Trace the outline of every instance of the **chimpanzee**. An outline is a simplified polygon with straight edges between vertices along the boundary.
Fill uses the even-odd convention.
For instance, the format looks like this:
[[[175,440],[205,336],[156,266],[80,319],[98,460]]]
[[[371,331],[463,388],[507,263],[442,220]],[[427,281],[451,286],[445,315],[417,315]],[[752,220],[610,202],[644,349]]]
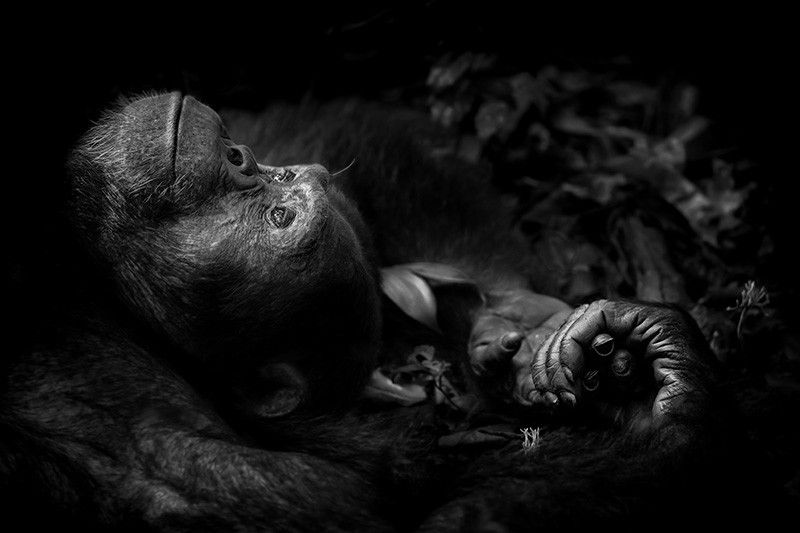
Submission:
[[[553,298],[532,292],[527,266],[534,262],[484,168],[452,158],[440,149],[444,137],[415,113],[356,102],[278,108],[257,116],[231,115],[231,136],[217,113],[190,96],[170,92],[126,100],[105,115],[84,137],[68,159],[73,227],[88,249],[96,288],[52,337],[12,366],[5,385],[0,422],[4,434],[0,469],[10,516],[50,525],[76,524],[87,530],[243,531],[520,530],[613,526],[659,528],[744,516],[755,497],[745,493],[745,475],[717,388],[717,365],[698,328],[687,313],[665,305],[601,300],[574,309]],[[469,389],[481,399],[471,418],[498,416],[517,428],[539,428],[530,443],[505,435],[499,444],[446,447],[436,409],[428,401],[406,407],[363,397],[387,360],[398,308],[419,319],[451,348]],[[235,141],[236,137],[248,137],[257,152]]]

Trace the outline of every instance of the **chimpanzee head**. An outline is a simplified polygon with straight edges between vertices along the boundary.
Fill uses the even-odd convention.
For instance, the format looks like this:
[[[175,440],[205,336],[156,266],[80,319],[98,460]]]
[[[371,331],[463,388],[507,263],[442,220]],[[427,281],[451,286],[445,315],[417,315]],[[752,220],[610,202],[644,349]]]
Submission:
[[[216,112],[191,97],[171,92],[123,102],[87,133],[71,156],[68,167],[72,182],[74,219],[78,231],[101,264],[108,269],[116,291],[139,319],[195,360],[241,386],[252,410],[263,416],[282,415],[301,405],[332,405],[354,393],[374,365],[380,322],[376,272],[364,226],[355,208],[330,183],[329,173],[319,165],[271,167],[258,164],[249,148],[232,141]]]

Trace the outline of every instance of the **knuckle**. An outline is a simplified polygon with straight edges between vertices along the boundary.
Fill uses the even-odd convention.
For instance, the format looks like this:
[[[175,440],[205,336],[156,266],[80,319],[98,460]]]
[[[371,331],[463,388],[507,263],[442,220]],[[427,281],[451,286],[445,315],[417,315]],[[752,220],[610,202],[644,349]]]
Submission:
[[[547,376],[545,368],[537,366],[533,366],[531,373],[532,382],[538,386],[544,385],[547,381]]]

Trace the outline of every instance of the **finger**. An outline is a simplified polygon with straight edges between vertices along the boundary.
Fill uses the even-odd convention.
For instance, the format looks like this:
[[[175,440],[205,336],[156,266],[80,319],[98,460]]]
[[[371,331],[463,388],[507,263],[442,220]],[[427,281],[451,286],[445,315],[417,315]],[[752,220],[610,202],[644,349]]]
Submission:
[[[639,323],[639,316],[640,306],[623,302],[610,302],[606,300],[599,300],[590,304],[584,313],[574,322],[563,336],[559,349],[562,363],[572,368],[580,362],[586,349],[590,349],[592,340],[603,332],[617,339],[627,339]]]
[[[591,344],[592,348],[596,354],[602,357],[607,357],[614,352],[615,345],[615,341],[613,337],[605,333],[601,333],[594,338]]]
[[[532,399],[538,400],[533,382],[531,371],[532,362],[534,356],[533,349],[528,339],[525,339],[517,352],[512,359],[512,365],[514,369],[515,381],[512,395],[515,401],[521,405],[526,406],[531,406],[535,403]]]
[[[513,374],[515,378],[513,395],[516,401],[526,406],[532,405],[528,398],[531,393],[535,393],[531,370],[535,352],[552,336],[556,329],[562,325],[571,312],[561,313],[559,317],[552,318],[541,326],[536,328],[526,336],[520,348],[512,358]]]
[[[480,365],[486,360],[491,358],[504,348],[499,342],[506,333],[513,332],[517,332],[521,334],[516,326],[508,320],[502,317],[489,313],[483,313],[477,317],[473,325],[468,345],[468,351],[470,362]],[[506,347],[512,339],[505,339]]]
[[[548,351],[546,345],[553,342],[557,331],[568,322],[576,310],[571,310],[562,311],[553,315],[540,326],[532,331],[528,338],[534,353],[539,353],[546,354]],[[524,370],[529,374],[534,373],[538,374],[541,370],[541,364],[534,370],[531,363],[533,359],[528,362],[528,366]],[[547,361],[543,357],[540,361]]]
[[[570,408],[577,406],[577,394],[570,390],[564,389],[559,389],[557,393],[559,400],[560,404]]]
[[[592,303],[582,318],[574,324],[569,334],[571,341],[563,348],[567,350],[566,357],[572,357],[582,349],[590,344],[593,338],[602,333],[610,334],[616,341],[616,347],[636,350],[641,348],[646,359],[650,360],[662,353],[679,351],[684,348],[680,342],[685,334],[670,334],[685,331],[686,324],[681,318],[680,314],[671,308],[655,304],[643,305],[621,301],[598,300]]]
[[[582,381],[582,385],[584,389],[588,392],[593,393],[599,389],[600,383],[599,377],[600,373],[598,369],[590,369],[584,374]]]
[[[552,373],[548,370],[556,367],[560,367],[561,362],[557,348],[559,342],[565,332],[568,331],[572,324],[581,317],[588,307],[584,305],[577,308],[567,319],[560,329],[550,336],[546,342],[540,347],[535,356],[531,371],[534,385],[542,402],[546,404],[558,404],[559,398],[554,393],[556,388],[552,386],[551,379]],[[562,384],[561,388],[569,389]]]
[[[495,314],[487,313],[482,313],[474,322],[469,342],[470,349],[491,343],[500,337],[505,333],[511,331],[516,331],[519,329],[511,321]]]
[[[534,355],[530,368],[526,371],[530,379],[530,383],[533,388],[528,395],[528,399],[535,404],[548,404],[544,397],[546,391],[547,377],[546,362],[547,364],[547,355],[559,331],[553,331],[547,338]]]
[[[612,375],[618,378],[628,378],[633,372],[633,357],[630,351],[624,349],[620,349],[615,351],[612,358],[610,367]]]
[[[518,351],[523,340],[524,336],[521,332],[505,330],[497,333],[498,336],[487,342],[483,342],[477,345],[473,350],[479,360],[507,360],[511,357]]]
[[[653,418],[658,418],[664,416],[669,410],[674,408],[684,394],[688,390],[677,368],[674,367],[674,362],[667,359],[658,359],[653,364],[654,372],[654,376],[659,387],[652,409]]]
[[[501,337],[499,341],[499,348],[503,354],[513,354],[518,351],[524,338],[521,332],[508,332]]]
[[[519,349],[524,338],[524,334],[514,331],[506,332],[499,337],[486,344],[480,345],[475,348],[470,359],[470,363],[473,370],[476,374],[480,376],[498,372],[508,367],[511,360]]]
[[[615,403],[625,403],[629,401],[636,387],[636,384],[633,378],[635,371],[635,361],[631,352],[624,349],[620,349],[615,351],[612,355],[602,360],[601,366],[605,369],[600,372],[598,388],[602,387],[605,400]]]
[[[549,328],[553,330],[557,330],[566,323],[572,313],[572,310],[567,310],[553,315],[541,326]],[[559,389],[556,393],[563,404],[569,406],[573,406],[577,404],[577,398],[575,393],[560,386]],[[574,375],[572,370],[567,367],[563,367],[564,376],[568,383],[574,383]]]
[[[574,384],[575,376],[580,375],[581,369],[575,365],[568,367],[565,371],[560,349],[561,343],[572,325],[581,317],[588,307],[587,305],[583,305],[576,310],[559,330],[556,335],[546,355],[547,359],[546,363],[547,381],[550,388],[555,391],[567,391],[571,392]]]

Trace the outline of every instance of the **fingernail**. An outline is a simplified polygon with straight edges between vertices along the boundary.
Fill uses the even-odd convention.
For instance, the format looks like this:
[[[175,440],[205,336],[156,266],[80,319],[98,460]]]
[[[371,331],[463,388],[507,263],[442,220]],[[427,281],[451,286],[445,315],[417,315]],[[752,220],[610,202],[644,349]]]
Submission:
[[[506,333],[501,339],[501,346],[505,349],[511,351],[511,350],[515,351],[518,350],[522,340],[522,336],[516,332]]]
[[[527,399],[530,403],[534,404],[540,402],[542,398],[540,394],[537,390],[533,390],[527,395]]]
[[[599,371],[595,370],[590,370],[585,374],[583,382],[583,386],[587,391],[592,392],[598,389],[599,385]]]
[[[614,351],[615,343],[614,338],[607,334],[601,334],[596,336],[592,343],[592,347],[596,353],[602,357],[605,357],[609,355]]]
[[[544,395],[547,401],[552,404],[554,405],[559,403],[559,399],[557,395],[551,392],[546,392]]]
[[[574,383],[574,378],[573,373],[570,368],[566,366],[562,366],[562,369],[565,376],[571,385],[572,384]]]
[[[572,393],[567,391],[563,391],[559,393],[560,400],[566,405],[570,407],[574,407],[577,403],[576,396]]]

